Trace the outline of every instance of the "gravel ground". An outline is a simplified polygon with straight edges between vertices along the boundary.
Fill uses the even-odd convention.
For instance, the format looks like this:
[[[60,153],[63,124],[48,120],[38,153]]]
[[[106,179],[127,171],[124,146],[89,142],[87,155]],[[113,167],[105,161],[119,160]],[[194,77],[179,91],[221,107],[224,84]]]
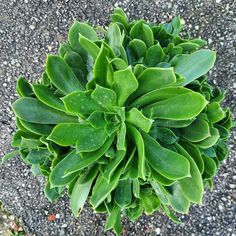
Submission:
[[[143,18],[153,21],[164,21],[177,14],[181,15],[186,23],[186,30],[190,32],[192,36],[200,36],[208,41],[209,48],[216,49],[218,57],[215,67],[210,76],[212,82],[228,90],[227,94],[226,105],[231,107],[235,118],[236,112],[236,68],[235,64],[236,58],[235,54],[236,38],[236,5],[234,0],[164,0],[148,1],[81,0],[47,0],[0,0],[0,7],[0,93],[0,157],[9,150],[10,137],[14,130],[14,120],[10,105],[16,98],[15,87],[17,76],[24,74],[28,80],[35,80],[39,78],[43,68],[46,54],[56,52],[59,43],[65,40],[68,29],[74,18],[80,20],[88,20],[95,25],[106,25],[108,21],[108,15],[114,6],[121,6],[127,11],[131,19]],[[114,235],[111,233],[103,234],[105,215],[95,215],[87,206],[80,217],[76,219],[72,216],[68,206],[68,201],[66,197],[53,204],[49,203],[43,195],[43,179],[31,176],[30,169],[16,158],[0,168],[0,199],[7,210],[21,221],[23,229],[30,235],[44,236],[83,235]],[[190,211],[190,215],[181,217],[185,224],[175,225],[164,216],[160,214],[148,216],[143,215],[135,224],[124,219],[124,235],[150,235],[177,236],[182,235],[187,236],[191,235],[204,236],[211,235],[232,236],[236,235],[236,148],[236,131],[234,130],[230,141],[231,151],[229,158],[222,166],[216,178],[213,192],[206,191],[203,206],[193,206]],[[55,216],[55,220],[49,221],[47,217],[51,215]]]

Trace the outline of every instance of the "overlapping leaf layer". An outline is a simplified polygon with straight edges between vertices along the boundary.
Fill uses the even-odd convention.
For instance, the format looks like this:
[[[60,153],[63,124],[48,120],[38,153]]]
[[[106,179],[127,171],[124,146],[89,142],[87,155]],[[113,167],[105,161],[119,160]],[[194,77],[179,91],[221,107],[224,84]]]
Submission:
[[[94,211],[108,213],[105,230],[113,229],[118,235],[122,231],[120,219],[121,211],[134,222],[143,212],[150,214],[156,211],[162,211],[175,222],[180,222],[173,212],[188,213],[191,202],[201,204],[204,188],[208,184],[212,189],[212,179],[222,161],[227,157],[228,151],[227,141],[232,123],[230,110],[222,108],[220,104],[225,94],[218,88],[213,88],[207,81],[206,73],[213,67],[215,60],[215,52],[201,48],[205,45],[205,41],[200,39],[184,39],[179,36],[181,21],[179,17],[175,17],[168,23],[163,24],[147,23],[143,20],[129,22],[124,12],[120,9],[115,9],[111,16],[112,22],[102,36],[98,37],[96,32],[88,23],[75,22],[69,31],[68,42],[61,45],[57,55],[48,55],[45,70],[40,81],[31,85],[23,78],[18,78],[17,91],[20,97],[12,106],[16,117],[17,130],[12,139],[12,146],[19,149],[5,156],[3,161],[19,154],[24,162],[32,166],[32,172],[36,175],[44,175],[46,180],[45,193],[49,200],[57,200],[66,190],[69,196],[73,214],[77,217],[87,199]]]

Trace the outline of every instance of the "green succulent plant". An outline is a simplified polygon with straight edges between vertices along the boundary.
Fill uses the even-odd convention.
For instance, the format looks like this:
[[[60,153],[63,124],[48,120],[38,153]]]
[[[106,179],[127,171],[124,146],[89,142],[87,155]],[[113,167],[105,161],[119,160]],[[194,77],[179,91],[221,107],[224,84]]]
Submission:
[[[118,236],[122,231],[121,222],[121,212],[134,222],[142,213],[151,214],[157,211],[162,211],[176,223],[180,222],[173,211],[187,214],[191,203],[201,204],[205,186],[213,186],[212,179],[221,163],[227,157],[228,151],[227,141],[232,123],[230,110],[222,108],[220,104],[225,95],[219,88],[214,88],[208,83],[206,74],[215,64],[216,52],[201,48],[207,43],[201,39],[184,39],[179,36],[182,27],[180,18],[176,17],[164,24],[148,23],[143,20],[129,22],[124,12],[117,7],[111,15],[112,22],[99,38],[96,32],[89,24],[75,21],[69,32],[68,41],[60,46],[58,55],[47,55],[46,68],[41,80],[30,85],[22,76],[17,83],[17,91],[20,97],[12,106],[16,119],[17,130],[13,136],[11,145],[18,149],[2,158],[2,162],[19,154],[24,162],[30,165],[34,175],[42,175],[46,178],[45,193],[48,199],[52,201],[58,199],[67,189],[73,214],[78,216],[88,198],[94,211],[108,213],[105,230],[113,229]]]

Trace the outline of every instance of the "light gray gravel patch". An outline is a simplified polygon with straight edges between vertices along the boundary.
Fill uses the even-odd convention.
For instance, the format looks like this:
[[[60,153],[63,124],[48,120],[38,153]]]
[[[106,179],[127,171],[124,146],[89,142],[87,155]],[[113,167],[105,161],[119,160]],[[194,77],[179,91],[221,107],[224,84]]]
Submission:
[[[165,21],[176,15],[183,17],[186,23],[186,31],[190,32],[192,36],[200,36],[208,41],[209,48],[217,50],[217,62],[210,76],[211,82],[227,90],[227,97],[225,104],[230,107],[236,118],[236,54],[235,50],[236,44],[236,5],[234,0],[166,0],[138,1],[80,0],[0,0],[0,7],[0,128],[1,132],[0,141],[0,157],[10,149],[10,138],[15,129],[14,120],[10,105],[17,97],[15,91],[16,80],[19,75],[24,75],[28,80],[35,81],[40,78],[47,53],[55,53],[60,42],[65,41],[68,30],[74,18],[80,20],[88,20],[95,25],[108,25],[108,16],[114,6],[124,7],[131,19],[144,18],[151,21]],[[53,204],[47,201],[43,194],[44,183],[42,178],[32,176],[30,169],[16,158],[0,168],[0,198],[7,210],[21,220],[23,228],[30,235],[45,236],[82,235],[114,235],[109,232],[104,234],[103,230],[105,215],[95,215],[87,205],[79,218],[75,219],[71,214],[66,196]],[[185,224],[175,225],[164,216],[158,213],[148,216],[143,215],[135,224],[124,218],[124,235],[132,235],[195,236],[236,236],[236,154],[236,131],[234,130],[230,142],[231,152],[228,160],[224,163],[215,179],[213,192],[206,191],[203,206],[191,206],[190,215],[180,217]],[[57,219],[53,221],[48,221],[49,214],[56,214]]]

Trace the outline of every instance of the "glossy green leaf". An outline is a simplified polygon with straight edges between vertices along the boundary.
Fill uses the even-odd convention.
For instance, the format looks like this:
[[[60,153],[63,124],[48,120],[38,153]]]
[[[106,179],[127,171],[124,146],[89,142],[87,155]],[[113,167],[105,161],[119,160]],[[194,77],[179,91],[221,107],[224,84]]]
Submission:
[[[171,180],[166,177],[164,177],[164,176],[160,174],[152,168],[151,169],[151,177],[153,181],[154,179],[154,182],[158,183],[164,186],[168,186],[172,185],[175,181],[176,180]]]
[[[220,105],[218,102],[214,102],[209,104],[208,104],[206,113],[208,118],[211,123],[216,123],[223,119],[225,116],[225,114]]]
[[[83,157],[78,158],[78,159],[74,164],[74,165],[69,168],[65,169],[63,174],[60,174],[66,177],[81,170],[97,161],[98,159],[104,155],[111,145],[114,139],[114,133],[112,136],[107,139],[102,147],[95,151],[87,153],[83,153]]]
[[[116,94],[113,90],[97,85],[96,86],[94,90],[91,94],[91,98],[99,104],[99,105],[111,110],[115,105],[116,107],[116,102],[117,98]]]
[[[201,156],[201,153],[197,146],[194,145],[188,142],[182,141],[180,141],[180,145],[184,148],[193,159],[198,167],[199,170],[201,174],[203,174],[204,168],[204,162]]]
[[[202,49],[191,54],[187,54],[179,55],[176,59],[173,65],[176,72],[181,75],[186,79],[183,83],[181,83],[182,86],[186,85],[203,75],[207,73],[213,66],[215,62],[216,57],[216,53],[210,50],[204,49]]]
[[[204,154],[202,156],[204,163],[204,171],[212,177],[215,176],[217,168],[217,167],[213,159]]]
[[[53,84],[65,94],[67,94],[77,90],[84,90],[84,89],[72,70],[60,56],[52,55],[48,55],[46,65],[46,70],[49,77]]]
[[[126,68],[128,69],[116,71],[114,74],[114,91],[116,92],[117,96],[117,105],[119,106],[123,106],[128,97],[138,88],[138,82],[133,73],[131,67]]]
[[[95,61],[98,55],[100,50],[98,46],[92,41],[80,34],[79,35],[79,42],[80,44],[89,55],[92,56],[93,60]]]
[[[143,133],[143,137],[145,146],[146,159],[150,165],[151,167],[164,176],[172,180],[175,180],[184,178],[190,175],[190,166],[188,160],[183,156],[182,155],[172,151],[163,147],[155,140],[147,134]]]
[[[31,86],[27,80],[23,77],[20,77],[17,81],[17,83],[16,88],[19,95],[19,96],[24,97],[32,97],[34,94]]]
[[[215,143],[216,145],[216,143],[220,137],[219,132],[216,128],[210,128],[210,137],[209,137],[204,140],[200,142],[196,143],[197,146],[204,149],[208,148],[214,145]]]
[[[143,190],[142,192],[141,190],[140,197],[143,204],[143,207],[145,211],[147,214],[151,214],[157,210],[160,206],[161,203],[160,202],[159,198],[151,193],[150,193],[147,191]]]
[[[115,53],[118,57],[120,55],[120,51],[119,49],[123,42],[123,38],[121,34],[120,28],[119,28],[118,24],[114,23],[111,23],[108,28],[106,35],[106,39],[108,43],[111,48]]]
[[[134,24],[129,33],[131,38],[134,39],[139,39],[145,42],[148,49],[150,47],[154,44],[154,38],[153,33],[150,27],[142,21],[139,21],[135,24]]]
[[[147,53],[145,57],[145,61],[144,61],[147,66],[150,67],[154,67],[158,65],[158,63],[162,62],[165,56],[165,54],[162,48],[159,44],[156,44],[154,45],[148,49]]]
[[[70,204],[72,211],[73,215],[76,217],[78,217],[85,203],[91,189],[92,184],[94,180],[98,173],[98,169],[97,166],[94,166],[89,169],[81,176],[78,179],[75,184],[72,192],[70,198]]]
[[[72,93],[71,93],[66,96],[62,98],[62,100],[67,111],[72,114],[82,116],[90,114],[95,111],[101,111],[105,110],[102,106],[98,104],[98,102],[91,98],[90,94],[87,93],[83,91],[76,91]]]
[[[15,157],[20,154],[20,151],[18,150],[14,151],[13,151],[9,153],[8,153],[1,158],[1,164],[3,164],[7,161]]]
[[[76,143],[76,146],[77,152],[85,152],[94,151],[101,147],[104,143],[106,140],[108,135],[107,134],[104,129],[96,129],[91,126],[87,124],[75,123],[65,123],[63,124],[59,124],[54,128],[52,132],[48,137],[47,139],[48,139],[62,146],[68,146],[72,145]]]
[[[121,162],[122,162],[125,157],[126,152],[124,151],[117,151],[117,152],[113,160],[108,164],[107,164],[105,169],[102,175],[104,176],[102,177],[108,181],[106,182],[110,182],[112,176]]]
[[[59,199],[61,195],[58,193],[58,189],[56,188],[51,188],[50,183],[49,181],[48,181],[45,186],[44,191],[45,194],[47,198],[50,202],[52,202],[58,199],[58,197]]]
[[[146,106],[159,101],[165,100],[172,97],[187,93],[192,92],[192,91],[186,88],[178,87],[168,87],[164,88],[156,89],[145,94],[140,97],[131,103],[130,107],[134,107],[138,108]]]
[[[161,127],[157,127],[155,130],[156,134],[155,138],[159,141],[163,143],[171,145],[172,144],[176,142],[177,140],[178,142],[178,137],[175,135],[173,131],[167,128]]]
[[[137,148],[138,156],[138,160],[136,165],[137,165],[138,172],[138,176],[144,180],[146,179],[145,174],[146,176],[145,169],[145,152],[144,141],[142,136],[140,132],[132,125],[127,125],[129,133],[131,136],[132,141],[134,142]]]
[[[120,217],[120,208],[119,206],[115,204],[113,207],[112,205],[112,207],[107,218],[105,226],[105,231],[108,230],[112,229],[115,225],[117,220],[121,220],[119,219]]]
[[[117,132],[117,150],[121,150],[125,151],[126,149],[126,126],[125,122],[121,122],[121,126],[119,128]]]
[[[130,179],[126,179],[124,180],[120,180],[115,190],[114,200],[117,204],[119,206],[122,208],[126,207],[127,206],[131,203],[132,199],[132,194],[131,181]]]
[[[49,178],[51,186],[55,187],[58,186],[65,186],[75,179],[79,174],[78,172],[75,172],[69,175],[65,176],[64,176],[66,172],[73,168],[76,164],[80,163],[81,159],[81,157],[77,154],[75,150],[73,150],[56,165],[52,170]]]
[[[129,44],[128,43],[130,49],[131,49],[135,56],[137,60],[143,57],[145,57],[147,50],[146,44],[141,40],[139,39],[134,39],[130,41]]]
[[[33,87],[34,92],[38,99],[46,105],[53,108],[58,110],[63,111],[65,112],[66,110],[62,101],[58,96],[54,94],[54,93],[51,89],[44,85],[38,84],[34,84]]]
[[[132,108],[130,111],[126,112],[126,121],[140,128],[144,131],[148,133],[152,125],[153,121],[153,120],[146,117],[137,109],[136,108]]]
[[[153,125],[154,123],[154,126],[166,127],[173,128],[181,128],[189,126],[195,119],[183,120],[171,120],[159,119],[155,119]]]
[[[179,182],[179,183],[183,193],[186,198],[191,202],[201,204],[202,202],[202,198],[204,190],[203,185],[202,178],[199,170],[193,159],[179,144],[175,143],[174,146],[180,154],[186,158],[189,161],[190,165],[190,171],[191,177],[187,177],[177,181]]]
[[[193,93],[188,93],[184,94],[171,98],[158,102],[148,106],[143,109],[144,114],[154,119],[158,118],[162,119],[177,120],[186,120],[194,118],[202,111],[207,104],[207,102],[204,97],[200,94],[195,92],[191,92]],[[181,109],[178,108],[181,107]],[[185,101],[184,103],[182,102]]]
[[[53,126],[52,125],[42,124],[31,123],[23,120],[20,120],[21,125],[26,129],[29,131],[38,135],[46,135],[46,136],[50,134],[53,129]]]
[[[79,40],[79,34],[93,41],[95,41],[98,39],[96,33],[92,27],[86,23],[75,21],[71,27],[69,31],[68,38],[70,45],[74,51],[75,51],[78,53],[86,54],[84,49],[80,43]]]
[[[179,131],[181,131],[182,138],[183,137],[189,141],[192,142],[199,142],[209,137],[210,135],[210,128],[208,124],[205,120],[201,119],[196,119],[190,126],[183,128]]]
[[[71,116],[47,106],[45,104],[38,100],[34,98],[21,98],[14,102],[12,106],[14,112],[16,116],[23,120],[33,123],[42,124],[54,124],[66,122],[70,122],[77,121],[77,117]]]
[[[120,176],[122,171],[122,168],[118,168],[112,177],[110,182],[109,183],[104,179],[102,175],[99,175],[93,188],[92,197],[91,195],[90,202],[94,209],[95,208],[103,202],[110,193],[110,192],[114,190],[117,185],[119,181]]]
[[[180,213],[188,214],[189,209],[190,205],[190,201],[185,197],[181,188],[180,183],[176,182],[170,188],[170,192],[172,193],[167,195],[171,205],[174,210]]]
[[[107,75],[108,60],[107,59],[109,52],[107,48],[106,48],[103,43],[100,49],[99,53],[95,61],[93,71],[93,79],[97,84],[101,86],[106,87],[107,81],[106,79]]]
[[[138,81],[139,85],[138,89],[133,96],[134,98],[139,97],[144,94],[154,90],[154,89],[158,89],[172,85],[176,82],[176,78],[174,73],[173,68],[148,68],[143,71],[143,73],[138,77]]]
[[[39,149],[37,150],[31,150],[27,156],[27,161],[31,163],[32,164],[40,164],[44,162],[45,160],[50,154],[47,149]]]

